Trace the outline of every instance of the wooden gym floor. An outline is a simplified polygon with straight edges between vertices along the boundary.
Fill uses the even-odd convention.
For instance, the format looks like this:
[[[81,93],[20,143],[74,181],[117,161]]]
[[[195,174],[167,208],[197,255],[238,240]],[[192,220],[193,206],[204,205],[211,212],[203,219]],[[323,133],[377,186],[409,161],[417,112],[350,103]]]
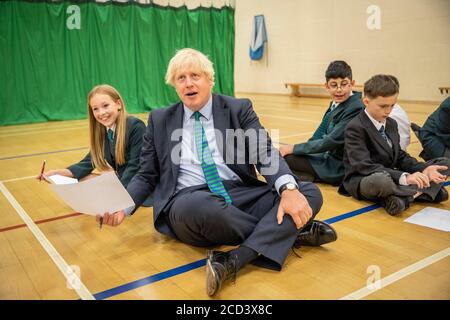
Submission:
[[[152,208],[141,208],[118,228],[105,227],[100,230],[92,217],[76,214],[53,194],[47,184],[34,179],[39,172],[43,160],[47,160],[47,169],[65,167],[80,160],[88,150],[88,127],[87,120],[0,127],[0,281],[0,299],[209,299],[205,292],[204,249],[188,246],[157,233],[152,226]],[[228,299],[450,299],[450,233],[402,222],[409,216],[429,205],[416,203],[399,217],[392,217],[369,202],[361,202],[337,194],[335,186],[319,185],[324,195],[324,205],[317,218],[333,224],[338,234],[338,241],[318,248],[301,248],[296,251],[301,258],[291,252],[281,273],[247,266],[238,275],[235,285],[227,283],[217,298]],[[329,101],[325,99],[294,98],[279,95],[239,94],[251,98],[265,129],[279,129],[279,140],[284,143],[305,142],[318,125]],[[409,114],[411,121],[421,124],[438,105],[405,103],[402,105]],[[408,152],[417,157],[421,147],[413,134]],[[382,280],[376,290],[367,289],[367,283],[372,284],[378,274]],[[450,201],[434,206],[450,211]],[[137,115],[146,122],[147,114]]]

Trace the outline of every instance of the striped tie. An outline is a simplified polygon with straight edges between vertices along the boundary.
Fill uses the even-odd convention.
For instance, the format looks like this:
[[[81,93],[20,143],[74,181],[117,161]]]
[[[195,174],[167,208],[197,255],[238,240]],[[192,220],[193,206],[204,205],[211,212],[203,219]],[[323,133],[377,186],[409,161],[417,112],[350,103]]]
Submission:
[[[389,139],[385,132],[385,129],[383,124],[379,130],[380,133],[383,138],[387,141],[389,141]]]
[[[201,115],[198,111],[194,113],[195,119],[195,124],[194,128],[195,134],[195,141],[198,155],[207,184],[211,192],[219,195],[224,198],[226,203],[233,203],[223,184],[222,180],[219,175],[217,168],[212,157],[211,152],[209,148],[204,129],[200,120]]]
[[[393,147],[391,139],[387,136],[385,132],[385,128],[383,124],[379,130],[380,135],[383,137],[388,144],[391,149]]]
[[[107,133],[108,138],[112,143],[114,138],[114,134],[113,130],[109,129],[108,128]]]

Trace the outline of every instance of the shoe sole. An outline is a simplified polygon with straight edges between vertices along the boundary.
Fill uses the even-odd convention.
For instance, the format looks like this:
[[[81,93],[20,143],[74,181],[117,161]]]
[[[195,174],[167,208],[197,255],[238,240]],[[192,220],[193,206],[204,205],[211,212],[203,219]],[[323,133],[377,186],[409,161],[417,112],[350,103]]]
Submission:
[[[213,267],[212,266],[211,262],[208,258],[206,265],[206,289],[208,296],[213,296],[218,292],[220,288],[220,284],[217,280],[218,275],[216,273]]]
[[[394,202],[393,201],[389,207],[384,209],[392,216],[396,216],[398,215],[405,210],[405,207],[400,204]]]

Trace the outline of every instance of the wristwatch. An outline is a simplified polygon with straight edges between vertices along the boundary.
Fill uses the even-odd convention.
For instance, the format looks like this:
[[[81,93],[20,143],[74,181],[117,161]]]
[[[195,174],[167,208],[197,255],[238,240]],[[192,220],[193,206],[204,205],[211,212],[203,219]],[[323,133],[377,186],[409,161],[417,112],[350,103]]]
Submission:
[[[281,195],[285,190],[298,190],[298,186],[296,184],[289,182],[290,183],[286,183],[281,186],[279,190],[279,194]]]

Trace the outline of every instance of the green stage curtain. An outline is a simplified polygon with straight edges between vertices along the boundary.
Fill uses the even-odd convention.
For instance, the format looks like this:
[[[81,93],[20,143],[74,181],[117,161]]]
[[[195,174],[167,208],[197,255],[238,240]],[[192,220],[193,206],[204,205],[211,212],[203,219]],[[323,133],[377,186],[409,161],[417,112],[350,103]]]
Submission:
[[[56,2],[38,1],[0,0],[0,125],[87,118],[87,94],[96,84],[107,83],[117,88],[124,100],[129,113],[139,113],[170,105],[178,100],[175,89],[165,84],[164,78],[168,62],[178,49],[189,47],[197,49],[208,55],[213,62],[216,74],[214,91],[234,96],[234,9],[230,7],[216,8],[198,8],[190,11],[184,6],[179,8],[165,7],[135,3],[98,3],[91,1],[62,1]]]

